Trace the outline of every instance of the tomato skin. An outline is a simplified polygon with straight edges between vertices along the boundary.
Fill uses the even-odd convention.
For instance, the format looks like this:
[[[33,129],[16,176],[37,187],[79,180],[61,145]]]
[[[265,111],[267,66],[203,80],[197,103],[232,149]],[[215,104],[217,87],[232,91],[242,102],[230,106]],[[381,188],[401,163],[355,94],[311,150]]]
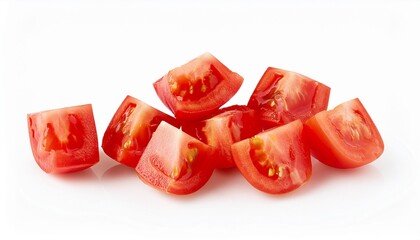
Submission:
[[[181,195],[190,194],[198,190],[206,184],[213,172],[214,168],[212,161],[213,152],[213,148],[207,145],[165,122],[161,122],[151,139],[139,161],[135,169],[140,179],[148,185],[160,191],[171,194]]]
[[[248,182],[257,189],[263,192],[273,194],[280,194],[289,192],[298,188],[309,180],[312,174],[312,167],[309,146],[303,132],[303,124],[301,120],[296,120],[285,125],[273,128],[269,130],[258,134],[252,138],[243,140],[232,145],[232,152],[233,158],[239,170]],[[253,145],[255,139],[261,141],[263,144],[258,143]],[[261,162],[268,165],[260,165]],[[263,148],[255,147],[259,145]],[[270,171],[266,171],[268,166]],[[270,177],[271,169],[273,171]]]
[[[326,165],[337,168],[356,168],[367,164],[377,159],[384,152],[384,143],[380,134],[376,126],[360,100],[356,98],[338,105],[332,110],[320,112],[308,120],[305,124],[305,133],[310,141],[311,151],[313,156]]]
[[[319,112],[327,109],[329,100],[330,91],[329,87],[321,83],[303,75],[294,72],[272,67],[268,67],[262,76],[248,102],[248,106],[258,111],[260,118],[266,129],[277,126],[286,124],[300,118],[303,122],[315,114]]]
[[[104,134],[102,141],[102,147],[105,153],[114,160],[130,167],[136,167],[137,164],[153,133],[157,128],[161,121],[165,121],[179,128],[180,125],[177,120],[145,103],[140,100],[128,95],[121,104],[115,113],[108,126]]]
[[[27,115],[28,129],[32,152],[35,160],[41,169],[47,173],[61,174],[62,173],[69,173],[83,170],[92,166],[99,162],[99,158],[98,141],[92,106],[89,104],[83,105],[56,109],[33,113]]]
[[[219,109],[215,115],[208,119],[198,122],[184,124],[182,130],[209,145],[214,147],[215,149],[214,163],[216,168],[231,168],[236,166],[233,160],[231,152],[231,145],[234,143],[244,139],[249,138],[262,131],[262,128],[254,110],[245,106],[234,105],[226,108]]]
[[[238,74],[229,69],[210,53],[206,53],[179,67],[173,69],[153,84],[156,92],[161,100],[174,114],[177,119],[192,121],[205,118],[212,113],[229,100],[239,89],[244,79]],[[180,86],[189,84],[193,81],[195,85],[189,85],[193,91],[191,93],[191,99],[184,99],[184,97],[178,96],[178,90],[173,90]],[[206,78],[211,78],[214,83],[208,83],[203,89],[196,87],[197,83]],[[183,96],[190,96],[188,92],[183,91]],[[197,97],[193,97],[196,93]]]

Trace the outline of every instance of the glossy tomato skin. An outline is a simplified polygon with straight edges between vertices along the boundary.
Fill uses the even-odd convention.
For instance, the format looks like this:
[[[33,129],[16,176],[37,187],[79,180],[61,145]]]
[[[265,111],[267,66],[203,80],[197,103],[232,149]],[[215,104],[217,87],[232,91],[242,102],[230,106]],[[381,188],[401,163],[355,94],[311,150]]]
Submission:
[[[153,133],[157,128],[161,121],[165,121],[177,127],[181,127],[176,119],[156,109],[144,102],[131,96],[127,96],[116,111],[105,132],[102,141],[102,148],[107,155],[113,159],[123,164],[134,168],[137,164]]]
[[[214,163],[216,168],[231,168],[236,166],[233,160],[231,152],[231,145],[234,143],[244,139],[249,138],[262,131],[262,128],[254,110],[246,106],[241,106],[236,105],[225,108],[219,109],[216,115],[208,119],[198,122],[192,123],[190,122],[183,125],[183,131],[184,131],[209,145],[214,147],[215,149]]]
[[[319,112],[327,109],[329,100],[330,91],[329,87],[321,83],[303,75],[290,71],[277,68],[269,67],[262,76],[248,102],[248,106],[257,110],[261,120],[266,129],[277,126],[286,124],[300,118],[303,122],[315,114]]]
[[[376,126],[360,100],[357,98],[341,104],[329,111],[323,111],[310,118],[305,124],[305,132],[310,142],[311,152],[313,156],[326,165],[337,168],[353,168],[365,165],[377,159],[384,152],[384,143],[380,134]]]
[[[170,71],[160,79],[154,83],[154,87],[159,97],[162,101],[174,114],[177,119],[182,120],[187,120],[192,121],[205,118],[216,110],[230,99],[239,89],[244,79],[238,74],[233,72],[210,53],[206,53],[185,64]]]
[[[172,194],[181,195],[189,194],[195,192],[206,184],[213,172],[214,168],[212,161],[213,153],[213,148],[207,145],[165,122],[161,122],[146,148],[136,167],[136,171],[140,179],[145,183],[163,192]]]
[[[89,104],[33,113],[27,115],[28,128],[32,152],[35,160],[41,169],[47,173],[69,173],[83,170],[92,166],[99,162],[99,158],[98,141],[92,106]]]
[[[243,140],[232,145],[232,155],[238,169],[248,182],[257,189],[265,193],[276,194],[286,193],[298,188],[309,180],[312,174],[312,167],[309,146],[303,132],[303,124],[301,120],[296,120],[285,125],[273,128],[269,130],[258,134],[251,138]]]

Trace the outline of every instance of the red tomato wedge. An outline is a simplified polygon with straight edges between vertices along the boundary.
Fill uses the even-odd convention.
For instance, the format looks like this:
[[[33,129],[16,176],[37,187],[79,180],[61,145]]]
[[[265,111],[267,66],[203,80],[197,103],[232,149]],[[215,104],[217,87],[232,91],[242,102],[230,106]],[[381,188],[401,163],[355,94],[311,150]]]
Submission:
[[[248,106],[254,109],[257,109],[261,120],[265,126],[265,128],[269,128],[280,125],[283,125],[300,118],[303,122],[315,114],[323,110],[326,110],[328,106],[330,91],[329,87],[308,77],[297,73],[276,68],[269,67],[262,76],[248,102]]]
[[[297,188],[309,180],[312,173],[312,167],[309,147],[303,133],[303,125],[301,120],[296,120],[285,125],[277,127],[261,133],[251,138],[243,140],[232,145],[232,152],[233,158],[238,168],[247,181],[257,189],[266,193],[277,194],[289,192]]]
[[[184,120],[193,120],[202,119],[216,110],[230,99],[239,89],[244,79],[238,74],[233,72],[212,55],[210,53],[206,53],[185,64],[170,71],[160,79],[154,83],[154,87],[159,97],[162,101],[174,114],[177,119]]]
[[[99,162],[98,140],[92,107],[89,103],[88,105],[83,105],[51,110],[36,113],[28,114],[27,117],[30,140],[33,155],[37,163],[41,169],[48,173],[67,173],[79,171],[90,167]]]
[[[206,120],[193,124],[183,126],[183,130],[207,144],[215,148],[215,152],[214,163],[216,168],[228,168],[235,167],[231,152],[231,145],[234,143],[244,139],[249,138],[262,131],[262,128],[259,123],[255,111],[245,106],[239,106],[235,105],[230,107],[218,110],[220,113]]]
[[[323,111],[310,118],[305,124],[305,131],[310,141],[312,155],[323,163],[332,167],[341,168],[353,168],[365,165],[377,159],[384,152],[384,144],[381,136],[370,116],[358,98],[357,98],[341,104],[329,111]]]
[[[102,142],[102,148],[107,155],[113,159],[121,163],[134,168],[137,164],[153,133],[157,128],[161,121],[165,121],[177,127],[181,126],[174,118],[131,96],[127,96],[122,103],[114,115],[104,134]]]
[[[202,187],[209,179],[214,169],[212,162],[213,149],[207,145],[165,122],[161,122],[159,126],[153,135],[138,163],[136,170],[140,179],[147,184],[163,192],[180,195],[193,193]]]

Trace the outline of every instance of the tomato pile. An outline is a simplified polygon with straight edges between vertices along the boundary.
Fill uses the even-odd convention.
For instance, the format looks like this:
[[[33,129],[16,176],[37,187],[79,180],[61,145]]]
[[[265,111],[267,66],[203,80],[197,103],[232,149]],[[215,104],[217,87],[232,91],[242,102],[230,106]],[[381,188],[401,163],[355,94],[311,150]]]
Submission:
[[[102,139],[102,149],[109,157],[135,170],[143,182],[163,192],[174,194],[190,194],[200,189],[210,178],[215,169],[236,167],[248,182],[258,190],[274,194],[290,192],[308,181],[312,174],[311,155],[326,165],[337,168],[353,168],[362,166],[375,160],[383,153],[384,143],[378,130],[368,113],[358,98],[343,103],[328,111],[330,87],[303,75],[269,66],[258,83],[247,104],[219,108],[234,96],[243,83],[243,77],[231,70],[208,52],[170,71],[153,84],[156,94],[175,116],[171,116],[131,96],[127,96],[116,111],[107,128]],[[32,152],[37,163],[46,173],[66,173],[78,171],[88,168],[99,162],[98,139],[91,105],[83,105],[28,114],[27,118]]]

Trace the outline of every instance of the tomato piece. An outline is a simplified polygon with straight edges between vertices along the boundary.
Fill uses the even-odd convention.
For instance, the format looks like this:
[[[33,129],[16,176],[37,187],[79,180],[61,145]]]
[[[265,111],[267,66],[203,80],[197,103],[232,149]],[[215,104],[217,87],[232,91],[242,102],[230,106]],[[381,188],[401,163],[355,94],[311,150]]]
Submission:
[[[232,152],[233,158],[238,168],[247,181],[257,189],[267,193],[276,194],[289,192],[297,188],[309,180],[312,173],[312,167],[309,146],[303,134],[303,125],[300,119],[292,122],[269,130],[258,134],[251,138],[243,140],[232,145]]]
[[[162,101],[174,114],[177,119],[184,120],[193,120],[202,119],[216,110],[230,99],[239,89],[244,79],[238,74],[229,69],[210,53],[206,53],[185,64],[170,71],[160,79],[154,83],[154,87],[159,97]]]
[[[136,168],[137,173],[140,179],[147,184],[163,192],[180,195],[193,193],[202,187],[209,179],[213,172],[214,168],[212,161],[213,149],[209,146],[165,122],[161,122],[159,126],[153,135],[143,154],[140,159]]]
[[[254,109],[257,109],[261,120],[266,128],[270,128],[279,125],[283,125],[300,118],[303,122],[315,114],[323,110],[326,110],[328,106],[330,91],[329,87],[308,77],[297,73],[276,68],[269,67],[262,76],[248,102],[248,106]]]
[[[134,168],[137,164],[153,133],[157,128],[161,121],[165,121],[177,127],[181,126],[176,119],[131,96],[127,96],[117,110],[107,128],[104,134],[102,142],[102,148],[107,155],[113,159],[121,163]]]
[[[310,118],[305,124],[305,131],[310,141],[311,151],[313,156],[323,163],[332,167],[341,168],[353,168],[362,166],[376,160],[384,152],[384,144],[381,136],[376,126],[360,100],[357,98],[341,104],[329,111],[323,111]]]
[[[218,114],[206,120],[197,123],[184,125],[183,130],[207,144],[215,148],[215,152],[214,163],[216,168],[228,168],[235,167],[231,152],[231,145],[234,143],[244,139],[249,138],[262,131],[262,128],[258,122],[258,119],[254,110],[245,106],[239,106],[235,105],[227,108],[220,109]]]
[[[92,106],[89,104],[85,105],[76,106],[28,114],[27,118],[30,141],[33,155],[37,163],[41,169],[48,173],[67,173],[79,171],[90,167],[99,162],[99,158],[98,141]]]

